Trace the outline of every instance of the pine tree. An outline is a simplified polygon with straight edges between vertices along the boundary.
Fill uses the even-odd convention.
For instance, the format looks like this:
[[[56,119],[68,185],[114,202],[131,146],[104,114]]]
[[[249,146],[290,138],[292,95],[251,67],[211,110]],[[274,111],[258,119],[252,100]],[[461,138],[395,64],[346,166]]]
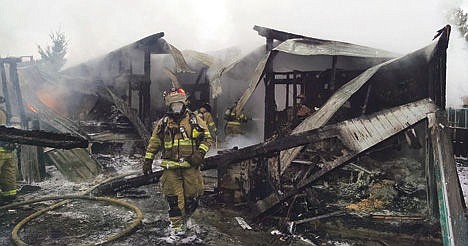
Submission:
[[[464,12],[462,9],[458,8],[454,9],[447,14],[447,18],[449,22],[457,28],[460,32],[462,36],[464,36],[467,41],[468,41],[468,24],[467,19],[468,21],[468,13]]]
[[[65,35],[62,31],[59,30],[54,33],[50,33],[49,36],[51,40],[52,44],[43,49],[39,44],[38,47],[38,51],[41,56],[40,64],[46,67],[45,68],[54,72],[58,72],[66,62],[65,55],[67,54],[68,42]]]

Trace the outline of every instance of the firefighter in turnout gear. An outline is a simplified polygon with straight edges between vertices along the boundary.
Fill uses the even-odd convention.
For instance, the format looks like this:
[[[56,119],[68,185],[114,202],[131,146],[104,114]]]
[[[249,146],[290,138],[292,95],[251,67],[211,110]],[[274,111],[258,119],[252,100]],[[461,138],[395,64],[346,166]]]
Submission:
[[[171,236],[179,236],[185,234],[186,227],[186,223],[190,216],[198,206],[198,199],[203,191],[203,181],[200,169],[202,162],[212,143],[212,139],[208,129],[204,121],[195,114],[187,109],[187,96],[183,89],[173,89],[169,92],[165,92],[163,96],[167,107],[167,113],[158,121],[148,144],[143,167],[143,172],[147,174],[152,172],[152,163],[156,153],[162,150],[162,159],[161,166],[164,170],[160,180],[163,193],[169,205],[169,217],[171,224]]]
[[[225,111],[224,115],[224,119],[227,121],[224,129],[226,137],[230,137],[237,135],[241,135],[244,133],[242,129],[242,123],[243,123],[247,122],[247,118],[242,112],[238,115],[236,114],[235,109],[237,105],[237,101],[233,106]]]
[[[306,97],[303,95],[305,94],[301,94],[296,97],[300,100],[299,102],[296,106],[295,111],[296,112],[294,117],[292,121],[292,126],[293,128],[297,127],[300,123],[312,114],[312,110],[306,105]]]
[[[15,199],[17,191],[16,176],[17,171],[16,170],[17,167],[16,162],[16,157],[14,153],[15,145],[0,140],[0,205],[11,201]],[[5,111],[0,106],[0,125],[6,125],[7,116]],[[4,103],[5,99],[2,97],[0,97],[0,103]]]
[[[198,116],[204,120],[209,130],[212,137],[216,136],[217,134],[217,128],[211,113],[211,107],[208,103],[204,103],[197,111]]]

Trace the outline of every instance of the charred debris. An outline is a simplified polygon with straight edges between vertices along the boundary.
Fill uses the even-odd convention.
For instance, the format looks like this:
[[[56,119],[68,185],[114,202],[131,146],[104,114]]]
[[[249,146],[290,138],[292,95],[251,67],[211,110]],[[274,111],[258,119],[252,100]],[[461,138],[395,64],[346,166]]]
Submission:
[[[446,50],[449,42],[450,26],[443,27],[427,46],[405,55],[343,42],[318,39],[262,27],[255,25],[254,30],[266,40],[266,45],[241,58],[235,49],[207,54],[195,51],[181,51],[163,39],[164,33],[157,33],[101,57],[54,74],[47,73],[23,58],[1,58],[2,89],[10,122],[15,128],[0,127],[1,140],[21,144],[20,167],[22,178],[28,182],[38,182],[45,178],[45,163],[52,164],[70,181],[83,183],[112,168],[100,159],[113,154],[142,155],[154,123],[165,111],[160,93],[177,84],[190,93],[193,111],[204,103],[210,103],[219,129],[224,127],[223,112],[236,101],[236,112],[245,112],[253,118],[247,125],[246,137],[257,140],[256,144],[237,146],[221,141],[226,137],[222,133],[218,136],[216,148],[205,162],[206,177],[210,197],[215,197],[214,207],[224,204],[231,209],[240,211],[249,222],[272,226],[278,229],[280,242],[286,243],[300,233],[315,245],[335,239],[371,241],[385,245],[397,242],[407,245],[424,244],[465,245],[468,240],[467,210],[456,168],[458,163],[466,165],[468,116],[467,108],[445,110],[446,86]],[[97,187],[95,195],[111,195],[123,190],[157,182],[161,173],[157,172],[151,175],[117,180]],[[310,109],[309,114],[298,120],[298,113],[301,103]]]

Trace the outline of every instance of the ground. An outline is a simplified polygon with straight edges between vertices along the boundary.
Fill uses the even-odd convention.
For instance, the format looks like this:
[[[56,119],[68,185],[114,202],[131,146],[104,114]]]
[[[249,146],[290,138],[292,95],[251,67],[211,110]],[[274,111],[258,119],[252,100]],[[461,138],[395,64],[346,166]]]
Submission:
[[[20,238],[28,244],[37,245],[73,245],[100,242],[106,238],[120,231],[135,219],[135,214],[124,208],[100,202],[90,201],[73,201],[63,206],[27,223],[19,233]],[[213,245],[310,245],[312,241],[298,236],[294,237],[285,237],[277,234],[275,223],[257,223],[247,218],[248,208],[240,207],[234,210],[226,207],[215,199],[215,193],[207,192],[204,196],[200,207],[192,217],[199,228],[190,234],[197,236],[189,238],[184,242],[188,244]],[[142,224],[130,234],[111,243],[111,245],[164,245],[168,232],[167,205],[163,199],[158,183],[127,190],[113,195],[118,198],[129,202],[139,207],[143,214]],[[50,177],[42,182],[30,185],[22,184],[22,191],[16,201],[23,201],[40,197],[82,193],[108,177],[140,170],[141,156],[131,158],[124,156],[100,156],[101,160],[107,167],[107,173],[99,176],[93,181],[89,183],[77,184],[66,181],[53,166],[46,167]],[[48,206],[51,202],[42,202],[34,204],[0,211],[0,245],[12,245],[11,232],[14,226],[24,218],[32,213]],[[468,166],[466,160],[458,160],[458,169],[465,198],[468,204]],[[253,229],[244,231],[234,217],[243,217]],[[327,245],[362,245],[355,242],[327,241]],[[368,242],[364,245],[383,245],[378,242]]]
[[[73,201],[55,210],[50,211],[26,224],[19,233],[20,238],[28,244],[37,245],[74,245],[100,242],[111,235],[119,232],[136,217],[134,213],[124,208],[100,202],[90,201]],[[230,210],[215,202],[214,195],[207,192],[201,202],[201,206],[192,217],[198,226],[197,232],[191,232],[197,239],[191,238],[188,244],[213,245],[269,245],[278,239],[269,233],[275,228],[260,228],[251,223],[253,230],[243,230],[234,217],[243,216],[241,211]],[[168,225],[167,206],[163,198],[158,184],[152,184],[113,194],[118,198],[129,202],[139,207],[143,214],[142,224],[133,232],[120,240],[114,241],[110,245],[164,245],[168,232]],[[89,183],[77,184],[66,181],[54,166],[48,166],[47,170],[50,177],[45,181],[31,185],[21,184],[23,190],[15,202],[24,201],[46,196],[56,196],[82,193],[108,177],[110,173],[99,176],[94,181]],[[14,244],[11,240],[11,232],[14,226],[27,216],[51,204],[51,202],[42,202],[0,211],[0,246]],[[112,175],[116,175],[140,170],[140,157],[130,158],[123,156],[105,156],[108,162],[112,162]]]

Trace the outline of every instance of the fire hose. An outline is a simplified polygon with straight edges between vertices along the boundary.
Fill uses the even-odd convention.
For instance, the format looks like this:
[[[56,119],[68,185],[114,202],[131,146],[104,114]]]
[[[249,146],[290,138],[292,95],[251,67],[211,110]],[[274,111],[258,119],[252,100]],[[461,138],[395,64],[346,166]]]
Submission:
[[[38,217],[46,212],[67,204],[70,200],[86,200],[101,201],[116,204],[120,206],[125,207],[133,211],[137,215],[135,219],[128,226],[118,233],[113,235],[109,237],[103,241],[98,243],[88,244],[91,245],[102,245],[110,242],[120,238],[126,235],[134,230],[141,222],[143,218],[141,210],[136,206],[125,201],[108,197],[97,197],[89,196],[93,190],[105,184],[118,179],[138,173],[139,172],[133,172],[108,179],[93,187],[86,191],[81,195],[70,195],[47,197],[40,198],[27,201],[23,202],[19,202],[0,207],[0,210],[19,206],[29,204],[45,201],[67,199],[60,202],[49,206],[30,215],[22,220],[13,228],[12,233],[12,238],[15,244],[23,246],[27,244],[21,240],[18,234],[19,230],[27,223],[33,219]]]

